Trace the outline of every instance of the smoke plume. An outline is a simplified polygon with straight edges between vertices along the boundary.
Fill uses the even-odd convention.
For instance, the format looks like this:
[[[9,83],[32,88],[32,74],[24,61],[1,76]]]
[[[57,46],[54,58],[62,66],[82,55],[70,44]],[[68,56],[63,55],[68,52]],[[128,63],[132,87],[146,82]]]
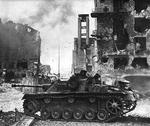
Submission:
[[[50,64],[53,72],[57,72],[58,56],[58,46],[59,44],[61,48],[60,53],[61,51],[61,71],[65,72],[66,70],[71,72],[73,42],[75,36],[76,38],[77,36],[77,20],[78,14],[87,13],[85,14],[90,14],[94,4],[92,0],[81,1],[79,0],[72,1],[70,0],[35,0],[9,0],[5,1],[0,1],[0,18],[1,18],[3,22],[8,22],[6,21],[11,20],[16,23],[20,23],[27,24],[32,27],[40,31],[40,35],[42,40],[41,51],[41,63],[44,64]]]
[[[31,15],[30,14],[28,18],[23,18],[19,19],[19,22],[23,21],[28,22],[30,22],[28,23],[32,25],[36,24],[40,24],[43,28],[43,26],[49,25],[53,27],[55,27],[60,24],[67,24],[68,22],[69,17],[74,15],[73,9],[72,7],[72,3],[70,1],[64,0],[51,0],[49,1],[41,1],[37,4],[37,8],[35,13]]]

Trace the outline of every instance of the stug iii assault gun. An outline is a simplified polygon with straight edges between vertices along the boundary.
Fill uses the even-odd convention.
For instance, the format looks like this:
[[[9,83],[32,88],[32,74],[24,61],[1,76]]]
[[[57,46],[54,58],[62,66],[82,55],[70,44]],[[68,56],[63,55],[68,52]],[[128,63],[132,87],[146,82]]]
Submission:
[[[109,121],[115,118],[120,117],[129,112],[133,110],[136,106],[137,97],[133,90],[129,87],[129,82],[125,81],[118,81],[113,85],[107,85],[103,83],[100,82],[99,77],[98,75],[97,75],[93,77],[89,77],[85,76],[85,72],[82,71],[81,73],[77,75],[73,75],[68,81],[58,81],[52,84],[43,92],[25,94],[23,98],[24,99],[24,103],[23,105],[24,109],[24,113],[31,116],[35,116],[37,112],[40,112],[40,118],[44,120],[49,119],[55,120],[59,120],[59,119],[68,121],[71,120],[79,121],[80,120],[84,120],[88,121],[99,120],[100,122],[104,122]],[[41,85],[41,86],[37,85],[39,86],[29,86],[31,87],[41,88],[45,87]],[[24,86],[25,88],[25,85],[13,85],[13,87]]]

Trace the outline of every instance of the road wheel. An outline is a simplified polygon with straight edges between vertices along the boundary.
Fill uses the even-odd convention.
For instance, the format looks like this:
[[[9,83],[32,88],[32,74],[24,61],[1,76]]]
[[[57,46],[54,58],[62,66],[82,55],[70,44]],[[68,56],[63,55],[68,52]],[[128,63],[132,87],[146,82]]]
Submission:
[[[23,104],[24,109],[24,113],[27,115],[32,115],[36,113],[39,109],[38,102],[35,100],[30,101],[32,100],[25,100]]]
[[[75,99],[73,98],[68,98],[68,103],[72,104],[73,103],[75,102]]]
[[[96,99],[94,98],[89,98],[89,102],[91,103],[95,103]]]
[[[72,114],[73,113],[69,110],[64,110],[63,114],[62,112],[62,117],[66,120],[71,118]]]
[[[85,112],[85,118],[88,120],[93,120],[95,117],[95,113],[94,112],[90,110],[90,111]]]
[[[42,101],[44,101],[44,103],[49,104],[52,100],[53,99],[46,98]]]
[[[54,119],[59,119],[61,115],[61,112],[58,110],[53,110],[51,113],[51,117]]]
[[[74,119],[78,120],[82,119],[83,115],[83,112],[79,110],[75,110],[73,113],[73,115]]]
[[[108,114],[106,110],[104,109],[102,109],[98,111],[97,116],[98,120],[103,121],[107,120]]]
[[[43,120],[47,120],[50,116],[50,112],[45,108],[42,108],[41,111],[41,117]]]
[[[106,107],[108,111],[112,114],[113,114],[117,115],[122,113],[123,109],[123,106],[121,101],[117,98],[111,98],[113,99],[109,99],[106,103]]]

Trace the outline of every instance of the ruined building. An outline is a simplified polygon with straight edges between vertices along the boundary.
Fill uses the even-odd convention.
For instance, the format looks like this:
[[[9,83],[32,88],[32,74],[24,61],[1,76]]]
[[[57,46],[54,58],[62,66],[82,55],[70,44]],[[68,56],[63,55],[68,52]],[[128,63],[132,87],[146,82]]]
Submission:
[[[79,14],[78,17],[78,38],[74,38],[74,42],[73,59],[73,72],[78,72],[82,69],[89,71],[89,72],[92,71],[92,51],[93,49],[91,45],[93,44],[94,40],[93,38],[89,37],[89,15],[87,14]]]
[[[94,0],[95,7],[91,14],[91,18],[95,18],[96,22],[95,22],[97,27],[95,31],[93,31],[92,35],[92,44],[90,43],[88,35],[85,37],[86,41],[86,47],[81,51],[80,45],[84,44],[84,40],[80,39],[79,35],[76,43],[78,43],[78,52],[84,52],[85,59],[83,64],[87,66],[88,62],[87,58],[87,48],[92,49],[90,54],[92,59],[90,60],[92,69],[92,71],[97,72],[108,73],[112,72],[117,71],[118,73],[122,71],[125,72],[141,70],[145,70],[149,71],[150,61],[150,9],[148,6],[150,3],[148,0],[111,0]],[[79,60],[72,60],[78,62],[81,61],[80,57]],[[82,28],[78,27],[80,34],[80,29],[85,28],[81,26]],[[83,17],[79,15],[79,19]],[[82,54],[78,54],[78,56],[82,56]],[[89,30],[89,27],[86,28]]]
[[[40,63],[40,49],[41,41],[39,33],[40,32],[31,27],[30,26],[17,23],[18,24],[11,22],[13,21],[9,21],[5,23],[0,22],[0,27],[0,69],[0,73],[1,77],[4,77],[6,81],[10,81],[12,79],[20,79],[25,76],[25,75],[27,72],[28,71],[32,73],[35,76],[38,71],[38,67]]]

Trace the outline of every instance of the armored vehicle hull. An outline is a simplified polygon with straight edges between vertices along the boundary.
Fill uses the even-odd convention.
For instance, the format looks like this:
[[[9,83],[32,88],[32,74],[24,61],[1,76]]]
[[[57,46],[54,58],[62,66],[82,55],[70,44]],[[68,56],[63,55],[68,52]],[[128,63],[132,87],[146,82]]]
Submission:
[[[47,85],[47,90],[45,87],[46,85],[40,85],[34,86],[32,87],[45,88],[44,92],[39,92],[35,93],[25,94],[23,98],[24,99],[24,103],[23,105],[24,109],[24,113],[31,116],[36,116],[37,112],[40,112],[40,119],[46,120],[47,119],[59,120],[64,120],[68,121],[73,120],[78,121],[83,120],[90,121],[99,120],[100,122],[104,122],[112,120],[118,117],[120,117],[129,112],[133,110],[136,106],[137,97],[133,90],[129,87],[129,83],[128,81],[124,81],[122,80],[116,81],[114,85],[109,85],[103,84],[100,80],[99,81],[100,77],[97,73],[94,77],[88,77],[84,75],[86,75],[86,71],[81,71],[80,74],[72,75],[68,81],[59,81],[61,80],[56,81],[50,85]],[[12,85],[15,87],[31,87],[33,86],[19,85]]]
[[[104,122],[112,120],[118,117],[120,117],[134,109],[136,105],[136,100],[134,94],[127,91],[121,91],[116,88],[108,86],[105,86],[91,92],[72,92],[68,91],[62,92],[56,92],[32,94],[27,94],[23,97],[24,101],[24,110],[25,114],[33,116],[36,116],[36,112],[40,111],[40,119],[47,120],[45,119],[60,120],[65,120],[67,121],[72,120],[79,121],[83,120],[90,121],[99,120],[100,122]]]

